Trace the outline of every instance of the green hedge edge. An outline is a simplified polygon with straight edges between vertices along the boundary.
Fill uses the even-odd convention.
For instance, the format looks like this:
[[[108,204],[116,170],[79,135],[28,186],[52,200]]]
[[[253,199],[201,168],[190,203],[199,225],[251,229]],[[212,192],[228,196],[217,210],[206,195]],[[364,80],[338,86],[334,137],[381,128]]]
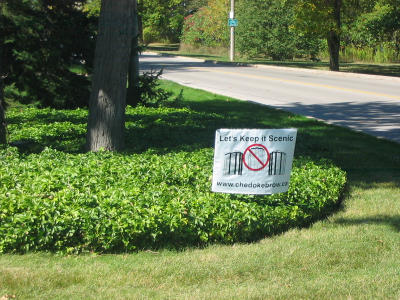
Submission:
[[[213,149],[208,148],[190,152],[183,152],[160,155],[150,153],[134,154],[121,154],[105,152],[80,154],[70,154],[48,148],[38,154],[22,155],[13,146],[0,151],[0,253],[24,253],[30,251],[47,251],[67,253],[95,252],[102,253],[132,252],[143,249],[170,248],[180,248],[218,243],[250,242],[285,231],[290,228],[305,226],[317,219],[322,218],[336,209],[346,182],[346,172],[326,161],[313,162],[305,158],[295,159],[288,193],[265,196],[222,194],[210,192],[212,171]]]

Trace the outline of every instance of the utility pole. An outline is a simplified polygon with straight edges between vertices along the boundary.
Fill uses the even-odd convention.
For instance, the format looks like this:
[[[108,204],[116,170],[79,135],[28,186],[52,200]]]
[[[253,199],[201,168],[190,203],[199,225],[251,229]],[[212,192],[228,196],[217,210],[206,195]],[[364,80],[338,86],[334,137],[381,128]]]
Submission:
[[[234,61],[235,51],[235,26],[230,26],[230,61]],[[231,0],[231,8],[229,16],[229,18],[233,20],[235,16],[234,10],[235,6],[235,4],[234,0]]]

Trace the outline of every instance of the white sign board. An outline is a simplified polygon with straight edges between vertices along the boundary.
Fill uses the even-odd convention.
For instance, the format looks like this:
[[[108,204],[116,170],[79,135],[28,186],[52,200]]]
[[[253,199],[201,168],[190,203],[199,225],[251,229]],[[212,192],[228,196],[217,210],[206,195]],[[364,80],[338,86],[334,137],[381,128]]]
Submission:
[[[219,129],[216,131],[215,144],[212,191],[217,192],[243,194],[270,194],[286,192],[288,190],[295,146],[297,133],[297,129]]]

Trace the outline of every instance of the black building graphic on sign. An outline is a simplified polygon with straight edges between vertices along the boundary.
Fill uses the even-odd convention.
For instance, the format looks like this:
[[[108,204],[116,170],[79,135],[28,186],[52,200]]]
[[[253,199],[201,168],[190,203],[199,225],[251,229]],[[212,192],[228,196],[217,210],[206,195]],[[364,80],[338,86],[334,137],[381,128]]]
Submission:
[[[270,159],[268,169],[268,175],[283,175],[285,174],[286,162],[286,153],[279,151],[275,151],[270,154]]]
[[[225,154],[223,175],[242,175],[243,167],[243,154],[240,152],[230,152],[232,153],[227,153]]]

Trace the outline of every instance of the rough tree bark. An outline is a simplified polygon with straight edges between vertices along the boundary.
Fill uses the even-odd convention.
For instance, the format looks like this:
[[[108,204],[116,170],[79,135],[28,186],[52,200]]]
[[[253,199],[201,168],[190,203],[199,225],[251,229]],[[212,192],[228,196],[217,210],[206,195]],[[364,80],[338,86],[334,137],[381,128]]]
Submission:
[[[102,149],[112,151],[117,151],[123,149],[124,145],[125,113],[127,88],[126,88],[130,54],[131,54],[132,40],[134,29],[134,17],[135,11],[134,0],[102,0],[99,22],[99,30],[96,45],[93,77],[92,82],[92,89],[89,101],[89,113],[86,142],[86,147],[88,151],[98,151]]]
[[[139,54],[138,50],[139,46],[138,39],[139,41],[139,34],[137,6],[137,2],[138,1],[134,0],[134,7],[135,11],[134,16],[134,29],[133,33],[131,51],[129,65],[128,78],[127,103],[133,106],[137,105],[139,101]]]
[[[332,29],[328,32],[327,40],[330,58],[330,70],[335,71],[339,71],[339,63],[340,43],[341,15],[341,8],[342,0],[329,0],[330,4],[332,8],[332,16],[334,21],[334,25]]]
[[[5,115],[5,108],[4,95],[3,74],[2,53],[3,45],[1,37],[0,39],[0,144],[6,144],[7,142],[7,127]]]

